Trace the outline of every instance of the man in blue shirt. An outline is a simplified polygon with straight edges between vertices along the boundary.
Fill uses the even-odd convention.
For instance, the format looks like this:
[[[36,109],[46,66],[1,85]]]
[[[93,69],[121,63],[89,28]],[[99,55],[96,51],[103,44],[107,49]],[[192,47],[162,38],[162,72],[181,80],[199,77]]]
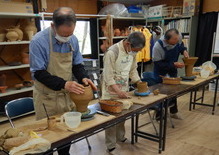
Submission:
[[[70,99],[69,92],[80,94],[84,93],[84,86],[81,84],[91,85],[94,90],[96,90],[96,87],[90,79],[89,80],[83,65],[81,64],[83,61],[81,53],[79,51],[79,47],[77,38],[73,34],[76,22],[76,18],[72,8],[62,7],[54,11],[53,16],[53,21],[50,27],[36,34],[32,40],[30,44],[30,68],[32,76],[35,81],[33,94],[35,111],[36,113],[36,119],[41,119],[46,117],[45,111],[42,105],[44,103],[47,110],[49,116],[60,114],[69,111],[73,110],[74,104]],[[62,155],[69,154],[69,147],[57,151]],[[79,83],[72,81],[72,72],[77,79]]]

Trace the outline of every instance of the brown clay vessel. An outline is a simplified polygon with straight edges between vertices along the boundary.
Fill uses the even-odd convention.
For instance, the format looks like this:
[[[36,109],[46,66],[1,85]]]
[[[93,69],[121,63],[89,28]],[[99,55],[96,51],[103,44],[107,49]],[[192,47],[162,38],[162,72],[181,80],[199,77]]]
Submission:
[[[194,65],[196,62],[198,58],[199,57],[191,57],[187,58],[183,58],[183,59],[185,66],[185,72],[187,77],[190,77],[194,75],[192,73]]]
[[[84,91],[84,92],[85,93],[81,94],[70,93],[70,97],[73,102],[74,102],[76,106],[76,110],[79,112],[85,112],[89,109],[87,109],[88,104],[93,98],[93,92],[91,86],[89,85],[90,86],[85,86]]]
[[[147,82],[138,82],[137,84],[137,88],[139,93],[147,92],[148,90]]]
[[[17,41],[19,37],[18,33],[13,29],[7,29],[8,33],[7,31],[6,37],[8,40],[9,41]]]

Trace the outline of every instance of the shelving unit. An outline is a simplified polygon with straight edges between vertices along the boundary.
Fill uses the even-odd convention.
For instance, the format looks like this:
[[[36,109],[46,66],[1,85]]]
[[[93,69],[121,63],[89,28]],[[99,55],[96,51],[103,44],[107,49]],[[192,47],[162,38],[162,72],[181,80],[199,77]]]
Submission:
[[[0,45],[14,45],[25,44],[29,44],[31,42],[29,41],[14,41],[10,42],[0,42]]]
[[[4,12],[0,12],[0,18],[8,20],[8,19],[17,20],[19,21],[25,19],[36,18],[40,18],[41,16],[40,14],[26,13],[18,13]],[[31,66],[28,64],[23,64],[16,66],[7,66],[3,64],[3,65],[0,66],[0,73],[5,72],[10,73],[11,76],[11,73],[10,71],[14,71],[12,73],[14,73],[18,74],[17,72],[18,68],[20,72],[20,68],[21,69],[29,68]],[[29,92],[33,90],[33,87],[28,87],[17,90],[15,89],[17,88],[8,88],[6,91],[6,93],[0,93],[0,97],[4,97],[8,96],[22,93]],[[22,41],[14,41],[10,42],[4,41],[6,42],[0,42],[0,46],[5,46],[1,49],[5,49],[8,50],[7,47],[10,46],[16,46],[27,45],[31,42],[30,41],[24,40]],[[11,51],[5,51],[6,53],[9,52],[13,52]],[[23,73],[23,71],[21,70],[22,72],[20,73]],[[14,26],[16,25],[11,25]],[[17,56],[16,54],[15,56]],[[19,51],[19,48],[18,49]]]
[[[31,66],[28,64],[22,64],[18,66],[0,66],[0,71],[12,70],[15,69],[28,68]]]
[[[23,88],[19,90],[14,89],[16,88],[7,89],[6,93],[0,93],[0,97],[2,97],[12,95],[21,93],[28,92],[33,90],[33,87],[26,87],[28,88]]]
[[[126,25],[122,28],[126,27],[133,26],[139,25],[137,24],[135,23],[141,23],[140,25],[146,25],[146,20],[145,18],[137,17],[116,17],[112,15],[111,16],[111,26],[112,28],[116,26],[121,26],[118,24],[123,24]],[[100,71],[102,71],[103,65],[103,59],[104,53],[101,51],[100,46],[101,45],[100,42],[108,39],[107,37],[103,36],[102,37],[100,31],[101,33],[100,26],[102,21],[107,19],[107,16],[103,17],[101,17],[97,18],[98,25],[97,30],[97,36],[98,48],[98,58],[100,62]],[[113,36],[113,29],[110,29],[112,30],[108,33],[111,33],[112,38],[111,42],[115,43],[123,39],[127,38],[127,36]]]

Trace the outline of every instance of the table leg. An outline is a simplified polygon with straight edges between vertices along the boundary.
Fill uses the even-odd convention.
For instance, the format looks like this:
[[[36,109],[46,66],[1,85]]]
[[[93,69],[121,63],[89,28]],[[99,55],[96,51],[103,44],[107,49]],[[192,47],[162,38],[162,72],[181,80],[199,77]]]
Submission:
[[[135,126],[135,130],[134,133],[138,133],[138,127],[139,115],[141,114],[136,114]],[[135,139],[136,144],[138,141],[138,136],[136,134],[135,137],[134,136]]]
[[[163,149],[163,144],[162,146],[163,142],[163,127],[164,123],[163,125],[164,116],[164,112],[163,111],[164,107],[164,103],[162,101],[161,106],[161,112],[160,116],[161,114],[160,118],[159,131],[159,152],[160,154]]]
[[[167,116],[169,101],[169,99],[168,99],[164,102],[164,106],[165,110],[164,113],[165,111],[164,115],[164,119],[163,130],[163,145],[162,150],[164,151],[165,150],[166,136],[167,121]]]
[[[132,115],[131,120],[131,144],[134,144],[134,115]]]
[[[194,110],[195,108],[196,101],[197,95],[197,89],[195,89],[194,97],[193,108]]]
[[[192,103],[193,93],[193,89],[190,94],[190,98],[189,111],[191,111]]]
[[[216,80],[216,84],[215,88],[214,97],[213,104],[212,115],[214,115],[215,108],[217,95],[218,81],[218,77]]]

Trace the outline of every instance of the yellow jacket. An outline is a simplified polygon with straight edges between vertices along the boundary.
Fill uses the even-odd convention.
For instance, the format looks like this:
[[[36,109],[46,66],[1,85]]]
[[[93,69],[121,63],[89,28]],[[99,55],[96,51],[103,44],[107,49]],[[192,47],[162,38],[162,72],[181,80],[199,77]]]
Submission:
[[[139,31],[143,33],[146,39],[145,46],[142,50],[137,53],[136,57],[136,61],[139,62],[145,62],[150,61],[151,57],[150,56],[150,42],[152,35],[148,29],[146,28],[141,29],[143,28],[141,27],[142,28],[134,27],[133,26],[132,31]]]

